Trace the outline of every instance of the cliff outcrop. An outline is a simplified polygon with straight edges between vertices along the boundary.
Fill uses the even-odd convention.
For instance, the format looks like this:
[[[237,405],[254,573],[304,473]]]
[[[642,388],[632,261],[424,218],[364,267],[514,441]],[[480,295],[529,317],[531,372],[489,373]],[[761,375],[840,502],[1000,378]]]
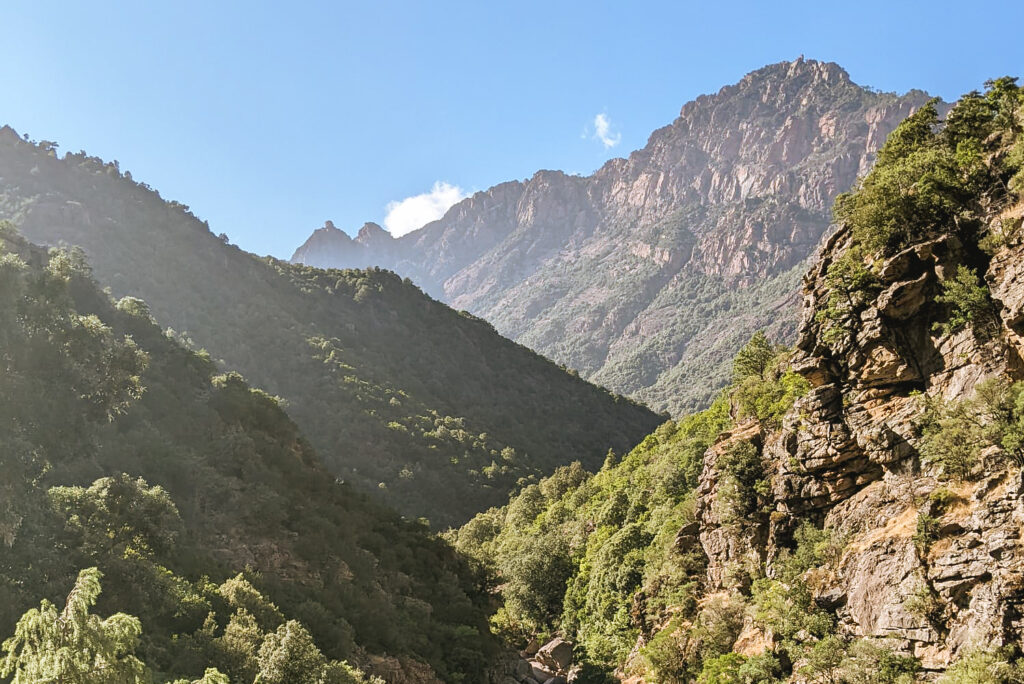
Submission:
[[[1024,359],[1024,286],[1019,265],[1024,257],[1024,91],[1011,79],[996,79],[942,115],[934,101],[913,112],[888,138],[872,171],[835,202],[839,228],[827,238],[802,283],[795,345],[788,348],[756,333],[732,360],[730,383],[706,410],[663,425],[624,457],[610,456],[595,475],[569,467],[466,525],[456,539],[458,549],[490,564],[503,583],[499,625],[535,633],[556,632],[576,645],[576,658],[629,682],[943,682],[1014,682],[1024,676],[1024,542]],[[544,550],[537,561],[524,548]]]

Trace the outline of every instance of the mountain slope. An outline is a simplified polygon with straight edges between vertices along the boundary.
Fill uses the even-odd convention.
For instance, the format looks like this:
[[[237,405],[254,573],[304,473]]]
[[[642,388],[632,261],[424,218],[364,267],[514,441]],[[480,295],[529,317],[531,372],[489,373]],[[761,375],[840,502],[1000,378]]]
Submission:
[[[159,321],[267,390],[286,399],[291,414],[337,476],[379,492],[402,513],[444,525],[460,522],[505,498],[521,478],[544,474],[575,458],[597,467],[608,450],[626,451],[659,421],[653,412],[582,381],[534,353],[499,336],[488,324],[433,301],[412,285],[385,271],[321,271],[252,256],[216,237],[180,203],[169,202],[116,167],[81,153],[58,158],[50,143],[32,144],[8,128],[0,129],[0,217],[10,217],[30,240],[40,244],[81,245],[95,270],[96,279],[116,294],[143,297]]]
[[[854,84],[837,64],[801,60],[769,66],[745,76],[739,83],[686,104],[673,124],[653,132],[647,145],[624,159],[611,160],[589,178],[542,170],[527,181],[501,184],[455,205],[442,219],[395,240],[370,223],[352,240],[331,225],[315,232],[292,260],[323,266],[384,266],[410,278],[433,295],[491,321],[500,332],[610,388],[672,412],[706,405],[727,379],[729,359],[754,330],[765,327],[789,337],[797,322],[790,312],[804,264],[831,223],[831,202],[869,168],[875,152],[895,125],[928,98],[919,90],[902,96],[874,92]]]
[[[124,611],[141,617],[144,633],[139,655],[161,675],[199,676],[211,664],[238,682],[253,682],[259,646],[286,620],[300,619],[328,657],[350,659],[392,681],[482,681],[488,654],[497,651],[484,622],[487,600],[473,571],[422,525],[409,522],[331,477],[318,457],[274,399],[246,385],[237,374],[220,375],[209,357],[186,350],[157,327],[143,301],[128,297],[112,304],[91,279],[87,265],[74,254],[36,249],[0,224],[0,546],[0,636],[11,635],[17,617],[44,597],[60,604],[80,569],[97,565],[104,574],[101,613]]]
[[[612,459],[595,475],[570,466],[471,521],[453,536],[457,548],[491,568],[505,603],[493,622],[524,645],[533,634],[557,632],[574,642],[577,663],[630,675],[629,682],[823,682],[1013,682],[1021,678],[1024,598],[1024,470],[1024,90],[1007,77],[963,97],[942,123],[935,105],[921,107],[889,137],[872,172],[836,204],[841,225],[804,281],[799,335],[794,349],[779,349],[757,334],[733,361],[732,383],[707,410],[661,427],[619,462]]]

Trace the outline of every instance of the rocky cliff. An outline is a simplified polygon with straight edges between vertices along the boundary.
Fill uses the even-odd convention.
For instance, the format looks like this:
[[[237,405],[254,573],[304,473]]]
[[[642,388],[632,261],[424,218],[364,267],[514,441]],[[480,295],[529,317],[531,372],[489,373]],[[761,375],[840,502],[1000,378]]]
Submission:
[[[736,426],[705,454],[697,499],[700,544],[708,560],[708,592],[736,590],[735,569],[765,567],[769,577],[808,589],[811,609],[832,615],[840,637],[883,643],[909,658],[925,677],[961,662],[956,681],[1013,681],[1011,664],[1024,640],[1024,546],[1020,541],[1024,514],[1024,477],[1017,431],[1021,421],[1020,380],[1024,380],[1021,260],[1024,256],[1020,204],[1022,144],[1005,149],[1019,135],[1020,123],[1001,131],[963,119],[1001,107],[997,81],[986,99],[966,96],[935,140],[891,163],[852,199],[871,204],[873,230],[899,210],[870,192],[908,181],[903,192],[915,205],[907,218],[921,226],[897,249],[863,250],[866,239],[861,215],[850,213],[850,222],[829,239],[804,281],[802,317],[791,367],[810,387],[775,428],[755,420]],[[729,475],[726,454],[742,446],[761,456],[763,490],[759,508],[739,524],[729,524],[716,509]],[[800,545],[798,527],[810,521],[825,530],[834,549],[798,575],[786,577],[785,568]],[[736,647],[747,656],[762,654],[783,640],[778,625],[753,639],[748,631]],[[979,142],[976,157],[946,176],[943,147],[963,153],[972,137]],[[925,196],[932,193],[957,207],[946,222],[925,219]],[[1006,121],[1019,120],[1024,98],[1016,87],[1008,87]],[[866,278],[852,288],[851,263]],[[926,166],[900,177],[917,159],[928,159]],[[925,184],[937,177],[947,178],[943,190]]]
[[[863,312],[843,344],[824,345],[816,315],[829,292],[824,276],[830,263],[849,245],[849,231],[841,231],[827,245],[823,259],[804,282],[804,313],[793,367],[812,385],[775,432],[754,421],[735,430],[706,455],[698,506],[702,545],[709,559],[710,589],[726,589],[728,570],[738,564],[771,563],[792,538],[796,523],[811,518],[846,542],[835,562],[811,578],[814,600],[836,612],[839,630],[848,635],[896,640],[899,647],[918,658],[925,670],[939,670],[977,646],[1018,644],[1022,635],[1020,611],[1024,597],[1024,548],[1018,543],[1024,515],[1024,479],[1019,468],[1007,467],[993,454],[974,476],[950,488],[940,470],[920,461],[921,423],[925,395],[955,401],[974,396],[987,379],[1024,379],[1020,350],[1022,330],[1016,309],[1022,296],[1015,266],[1024,255],[1022,244],[1002,247],[993,257],[984,279],[997,297],[998,334],[985,335],[968,326],[945,338],[933,331],[940,282],[966,258],[964,247],[952,236],[916,244],[880,263],[882,295]],[[736,528],[721,525],[712,510],[720,480],[716,465],[722,452],[742,441],[753,445],[768,465],[771,488],[769,513],[758,515]],[[922,592],[935,601],[932,615],[916,610],[912,597]],[[922,541],[922,519],[934,525],[933,539]]]
[[[829,226],[831,201],[870,167],[874,154],[896,124],[928,98],[924,93],[883,94],[855,85],[837,64],[800,60],[768,66],[719,91],[686,104],[675,122],[653,133],[647,145],[624,159],[613,159],[588,178],[541,170],[527,181],[504,183],[455,205],[442,219],[393,241],[362,234],[353,241],[330,225],[314,233],[292,258],[308,264],[357,267],[376,265],[392,269],[454,306],[488,319],[502,333],[604,385],[673,412],[704,405],[726,381],[728,361],[755,329],[769,326],[780,335],[791,335],[796,323],[791,308],[803,264]]]
[[[662,426],[621,460],[613,455],[593,476],[571,467],[522,492],[505,507],[476,517],[457,534],[456,547],[490,565],[502,583],[503,607],[495,621],[516,638],[554,631],[574,643],[577,660],[631,682],[887,682],[1015,682],[1024,677],[1024,543],[1020,542],[1024,515],[1024,279],[1024,92],[1009,78],[988,83],[986,94],[969,93],[942,120],[935,102],[924,105],[891,133],[872,171],[835,204],[841,227],[826,240],[802,284],[800,318],[794,349],[780,348],[758,333],[736,354],[731,383],[707,410]]]

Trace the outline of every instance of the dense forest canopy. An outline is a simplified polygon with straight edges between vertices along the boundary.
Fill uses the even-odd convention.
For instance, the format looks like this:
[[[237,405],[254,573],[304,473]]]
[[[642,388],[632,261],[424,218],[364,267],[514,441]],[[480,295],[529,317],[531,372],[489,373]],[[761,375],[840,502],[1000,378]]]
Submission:
[[[232,369],[287,402],[289,412],[334,474],[377,495],[410,518],[426,517],[436,528],[462,523],[480,510],[499,503],[525,479],[534,479],[573,459],[598,468],[607,449],[628,450],[661,421],[652,411],[586,382],[526,348],[500,337],[489,324],[430,299],[411,283],[381,269],[321,271],[248,254],[218,238],[182,204],[164,201],[157,192],[123,174],[118,166],[78,152],[58,158],[49,146],[24,141],[9,128],[0,129],[0,218],[9,217],[36,244],[82,246],[99,282],[117,295],[145,299],[157,320],[193,349],[206,349],[222,371]]]
[[[12,635],[18,618],[36,605],[36,622],[58,609],[84,567],[98,571],[82,578],[97,615],[124,613],[141,622],[141,632],[119,618],[119,637],[138,644],[132,652],[160,680],[178,676],[197,677],[213,667],[236,682],[289,680],[268,678],[266,660],[286,631],[308,641],[306,652],[325,668],[335,659],[371,666],[387,657],[404,667],[434,672],[446,681],[477,681],[494,646],[484,619],[486,602],[477,577],[455,553],[419,523],[409,523],[332,476],[273,396],[249,387],[237,373],[221,374],[208,356],[186,349],[157,326],[144,301],[127,297],[115,302],[97,288],[81,253],[34,248],[5,225],[0,242],[0,454],[3,493],[0,522],[0,635]],[[24,653],[47,633],[23,626],[8,651]],[[102,594],[92,585],[102,572]]]

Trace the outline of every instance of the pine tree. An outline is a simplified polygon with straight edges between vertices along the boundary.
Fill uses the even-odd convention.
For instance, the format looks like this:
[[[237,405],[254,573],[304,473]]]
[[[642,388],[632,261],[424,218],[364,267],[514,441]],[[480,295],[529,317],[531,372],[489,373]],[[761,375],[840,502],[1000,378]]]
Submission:
[[[101,591],[100,580],[103,574],[94,566],[81,571],[62,611],[58,611],[55,605],[44,599],[38,609],[31,609],[18,620],[14,636],[6,640],[2,646],[5,656],[0,669],[0,677],[11,677],[11,684],[34,684],[40,682],[51,682],[58,684],[132,684],[149,681],[145,664],[133,655],[141,631],[141,622],[135,617],[120,612],[105,619],[89,613]]]

